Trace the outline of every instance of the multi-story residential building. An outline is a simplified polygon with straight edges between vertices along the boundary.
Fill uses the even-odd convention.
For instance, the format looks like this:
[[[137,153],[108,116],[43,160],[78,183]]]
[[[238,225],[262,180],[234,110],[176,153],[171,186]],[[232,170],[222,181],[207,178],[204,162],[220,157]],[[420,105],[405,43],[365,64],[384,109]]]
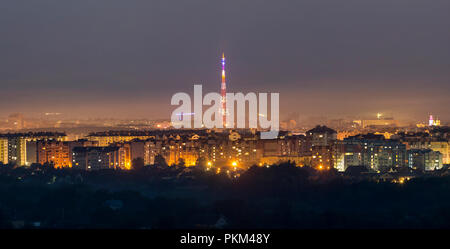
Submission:
[[[24,128],[25,127],[25,123],[23,114],[19,113],[13,113],[8,116],[7,122],[11,128],[16,129],[14,130],[19,130]]]
[[[421,140],[423,141],[408,142],[409,148],[414,149],[431,149],[431,150],[440,152],[442,155],[442,160],[443,164],[450,164],[450,142],[448,141],[431,141]]]
[[[258,153],[256,159],[260,161],[260,165],[268,165],[280,163],[289,161],[294,163],[299,166],[311,166],[312,151],[310,145],[312,144],[302,135],[283,135],[276,139],[266,140],[258,140],[257,142],[259,145],[257,149]]]
[[[161,142],[157,142],[154,140],[147,140],[149,141],[145,141],[144,146],[144,157],[143,157],[145,166],[146,165],[154,165],[155,163],[155,158],[161,151],[162,144]]]
[[[420,150],[416,149],[411,149],[413,150],[408,150],[408,165],[410,168],[417,169],[424,171],[429,171],[439,169],[441,169],[443,165],[442,164],[442,155],[439,151],[435,151],[428,149],[424,149]]]
[[[39,142],[35,141],[27,141],[26,144],[26,166],[30,166],[31,164],[38,163],[38,154],[37,156],[38,151],[37,144]]]
[[[212,164],[219,166],[231,165],[238,162],[240,166],[255,164],[259,162],[257,154],[258,150],[258,140],[252,137],[236,135],[236,132],[229,135],[225,134],[218,135],[214,134],[199,136],[198,134],[188,135],[179,134],[172,136],[159,136],[153,139],[149,139],[145,141],[132,141],[124,143],[124,146],[130,148],[130,158],[132,160],[138,157],[142,157],[146,165],[154,164],[154,160],[157,155],[161,155],[165,158],[168,165],[178,164],[182,159],[187,167],[196,165],[198,160],[202,159],[208,161]]]
[[[8,157],[8,140],[9,139],[0,137],[0,162],[4,164],[7,164],[9,162]]]
[[[430,149],[410,149],[412,150],[408,150],[408,166],[411,168],[415,169],[419,169],[423,171],[430,171],[438,169],[441,169],[443,165],[442,162],[442,154],[438,151],[434,151]]]
[[[72,163],[70,160],[70,149],[69,142],[55,141],[37,141],[37,159],[38,163],[43,164],[47,163],[51,164],[56,168],[71,167]]]
[[[311,155],[311,166],[320,169],[329,169],[334,166],[333,147],[337,139],[337,133],[336,131],[325,126],[316,126],[316,127],[306,132],[306,146],[310,147]]]
[[[350,166],[364,166],[375,171],[385,172],[394,167],[405,167],[407,158],[406,153],[406,146],[398,141],[385,139],[383,135],[366,134],[368,135],[360,135],[347,138],[342,142],[337,143],[334,147],[333,152],[333,157],[336,158],[335,167],[337,167],[341,170],[345,170]]]
[[[312,149],[311,166],[316,168],[320,170],[325,169],[331,169],[334,165],[334,160],[332,151],[333,147],[331,145],[329,146],[323,146],[319,145],[317,146],[312,146]]]
[[[182,159],[186,166],[195,166],[200,159],[207,161],[211,165],[219,167],[226,166],[233,166],[241,168],[247,168],[253,165],[260,165],[269,162],[294,161],[301,165],[310,165],[310,160],[305,160],[305,157],[311,158],[311,150],[307,147],[305,136],[291,135],[284,135],[278,139],[268,140],[263,140],[259,139],[257,134],[243,132],[231,131],[232,132],[187,135],[179,134],[156,136],[154,138],[143,141],[133,140],[135,141],[125,142],[121,146],[130,147],[130,159],[132,160],[138,157],[143,157],[145,165],[152,165],[156,156],[160,155],[164,157],[168,165],[178,164]]]
[[[344,141],[338,140],[333,147],[333,163],[334,167],[339,171],[345,171],[349,167],[354,166],[358,166],[362,165],[362,145],[357,141]]]
[[[363,120],[355,120],[354,123],[359,125],[363,128],[370,127],[395,127],[399,126],[399,122],[396,120],[392,118],[377,118],[379,119]]]
[[[112,169],[121,169],[120,165],[125,165],[125,162],[120,161],[119,151],[120,147],[111,146],[106,147],[75,147],[73,150],[73,159],[72,164],[75,169],[89,170]]]
[[[161,144],[160,150],[158,154],[162,155],[165,158],[168,165],[174,165],[179,163],[182,158],[186,166],[194,166],[200,156],[201,146],[198,141],[193,141],[177,140],[169,139],[171,140],[163,141]]]
[[[119,148],[118,151],[118,163],[119,161],[118,167],[121,169],[127,169],[127,170],[131,169],[131,148],[130,144],[126,143],[128,144],[116,144],[115,146]]]
[[[107,146],[112,144],[119,143],[129,142],[135,140],[140,140],[144,141],[150,139],[162,140],[175,139],[179,138],[188,134],[192,136],[195,133],[201,134],[205,134],[207,130],[200,130],[196,131],[188,130],[170,130],[166,131],[156,130],[151,131],[113,131],[92,133],[88,135],[88,140],[93,141],[98,141],[98,146]]]
[[[94,141],[83,140],[71,141],[47,140],[41,140],[37,141],[26,141],[26,165],[28,166],[34,163],[38,163],[42,164],[47,163],[53,164],[55,168],[67,167],[71,167],[73,159],[72,156],[73,155],[72,150],[76,147],[97,146],[98,142]]]
[[[94,147],[99,146],[99,145],[98,141],[91,141],[84,139],[78,139],[80,140],[72,141],[68,142],[69,146],[69,152],[70,150],[69,156],[70,162],[73,162],[73,149],[77,147]]]
[[[62,133],[44,132],[38,132],[36,133],[18,133],[4,134],[0,135],[0,137],[3,141],[3,146],[6,138],[7,141],[7,152],[2,154],[4,155],[7,153],[7,160],[4,160],[4,163],[13,163],[19,165],[30,165],[27,159],[28,152],[27,151],[27,142],[34,141],[42,140],[51,141],[62,141],[66,140],[66,134]]]

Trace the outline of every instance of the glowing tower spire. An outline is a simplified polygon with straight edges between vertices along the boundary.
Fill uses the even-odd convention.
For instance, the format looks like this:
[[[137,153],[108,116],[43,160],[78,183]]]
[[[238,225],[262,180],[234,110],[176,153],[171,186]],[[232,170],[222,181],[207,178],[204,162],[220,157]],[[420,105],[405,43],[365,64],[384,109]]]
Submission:
[[[222,65],[222,73],[221,90],[221,94],[222,100],[221,98],[222,103],[222,107],[223,123],[224,128],[226,125],[226,117],[227,113],[226,104],[226,87],[225,68],[225,57],[223,52],[221,61]]]

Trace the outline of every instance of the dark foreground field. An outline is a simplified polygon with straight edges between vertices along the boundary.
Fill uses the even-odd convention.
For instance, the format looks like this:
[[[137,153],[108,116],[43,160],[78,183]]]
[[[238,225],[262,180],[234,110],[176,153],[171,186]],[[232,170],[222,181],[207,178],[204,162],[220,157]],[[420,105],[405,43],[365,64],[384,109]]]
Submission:
[[[136,171],[112,171],[84,172],[69,170],[57,170],[45,167],[19,168],[14,169],[6,165],[0,168],[0,228],[133,228],[163,229],[192,228],[286,228],[292,229],[327,228],[450,228],[450,177],[426,177],[416,178],[402,184],[351,179],[340,175],[335,172],[318,172],[309,168],[298,168],[288,164],[266,168],[252,168],[237,178],[230,178],[225,174],[215,174],[198,169],[166,168],[146,168]]]

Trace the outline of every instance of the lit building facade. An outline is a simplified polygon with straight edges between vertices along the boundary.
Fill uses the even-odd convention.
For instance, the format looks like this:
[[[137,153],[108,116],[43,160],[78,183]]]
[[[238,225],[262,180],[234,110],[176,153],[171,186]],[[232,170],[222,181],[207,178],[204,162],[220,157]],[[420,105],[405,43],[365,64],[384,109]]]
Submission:
[[[41,132],[35,133],[20,133],[4,134],[0,135],[0,138],[2,142],[3,150],[1,146],[4,163],[12,163],[17,165],[24,166],[30,165],[29,159],[28,161],[26,157],[31,154],[27,151],[27,146],[28,142],[35,141],[45,140],[46,141],[65,141],[67,137],[65,133]],[[36,151],[34,150],[30,152],[33,156]],[[7,147],[7,152],[3,149]],[[7,145],[5,145],[5,141],[7,141]],[[5,159],[7,154],[7,161]],[[31,161],[35,160],[33,157]]]
[[[331,169],[335,165],[333,153],[333,147],[337,139],[337,133],[336,131],[325,126],[316,126],[316,127],[306,132],[306,146],[310,148],[311,156],[311,166],[320,170],[325,169]]]
[[[9,160],[8,159],[8,139],[4,138],[0,138],[0,162],[4,164],[8,164]]]
[[[385,172],[392,168],[401,167],[406,166],[407,157],[406,152],[406,145],[396,140],[386,140],[383,135],[366,134],[368,135],[360,135],[347,138],[343,141],[338,143],[334,146],[333,155],[336,159],[335,166],[342,170],[346,170],[349,166],[364,166],[374,171]]]
[[[22,166],[22,165],[26,165],[26,143],[27,139],[25,137],[19,136],[11,136],[9,137],[8,138],[8,162],[16,164]]]
[[[56,168],[72,167],[72,163],[70,160],[70,149],[69,142],[55,141],[37,141],[37,159],[38,163],[43,164],[47,164],[47,163],[51,164]]]
[[[438,151],[434,151],[430,149],[411,149],[413,150],[408,150],[408,165],[410,168],[417,169],[424,171],[430,171],[438,169],[441,169],[443,165],[442,162],[442,154]]]
[[[73,160],[72,162],[73,168],[77,169],[88,170],[88,171],[106,169],[121,169],[120,165],[125,165],[125,162],[120,161],[119,151],[120,147],[109,146],[107,147],[74,147],[72,154]]]
[[[418,141],[411,141],[407,142],[409,146],[409,148],[414,149],[431,149],[431,150],[440,152],[442,154],[442,158],[443,164],[450,164],[450,145],[449,141],[431,141],[423,139],[424,140]]]
[[[98,146],[102,146],[103,147],[108,146],[112,144],[119,143],[129,142],[133,140],[145,140],[153,138],[156,136],[147,132],[130,132],[120,131],[114,132],[116,131],[111,131],[109,132],[102,132],[90,134],[88,137],[88,140],[98,142]]]

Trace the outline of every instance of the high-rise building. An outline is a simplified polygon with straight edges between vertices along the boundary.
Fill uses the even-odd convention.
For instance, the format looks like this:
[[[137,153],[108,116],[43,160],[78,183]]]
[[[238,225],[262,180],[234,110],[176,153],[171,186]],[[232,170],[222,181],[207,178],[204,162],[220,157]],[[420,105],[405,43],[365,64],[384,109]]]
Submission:
[[[440,152],[442,154],[442,158],[443,164],[450,164],[450,142],[448,141],[432,141],[422,140],[420,141],[414,141],[408,142],[409,147],[412,149],[431,149],[431,150]]]
[[[334,168],[341,172],[345,171],[348,167],[357,166],[362,166],[363,162],[362,157],[363,148],[360,142],[351,140],[350,141],[346,141],[338,140],[333,147],[333,160]]]
[[[11,162],[21,166],[26,164],[26,141],[27,141],[25,137],[18,135],[20,136],[10,135],[12,136],[8,136],[8,162]]]
[[[121,164],[125,164],[124,162],[120,162],[119,157],[119,147],[111,146],[106,147],[77,147],[73,149],[73,160],[72,164],[75,169],[89,170],[110,169],[119,169]]]
[[[375,171],[385,172],[392,168],[405,166],[407,158],[406,151],[406,145],[398,141],[385,139],[383,135],[366,134],[368,135],[361,135],[349,137],[340,142],[335,145],[333,156],[335,159],[334,163],[340,170],[344,170],[351,166],[364,166]]]
[[[329,169],[334,166],[333,155],[333,147],[332,147],[337,139],[337,132],[334,130],[325,126],[316,126],[316,127],[306,132],[306,139],[307,143],[310,147],[311,155],[312,155],[311,162],[311,166],[320,169]]]

